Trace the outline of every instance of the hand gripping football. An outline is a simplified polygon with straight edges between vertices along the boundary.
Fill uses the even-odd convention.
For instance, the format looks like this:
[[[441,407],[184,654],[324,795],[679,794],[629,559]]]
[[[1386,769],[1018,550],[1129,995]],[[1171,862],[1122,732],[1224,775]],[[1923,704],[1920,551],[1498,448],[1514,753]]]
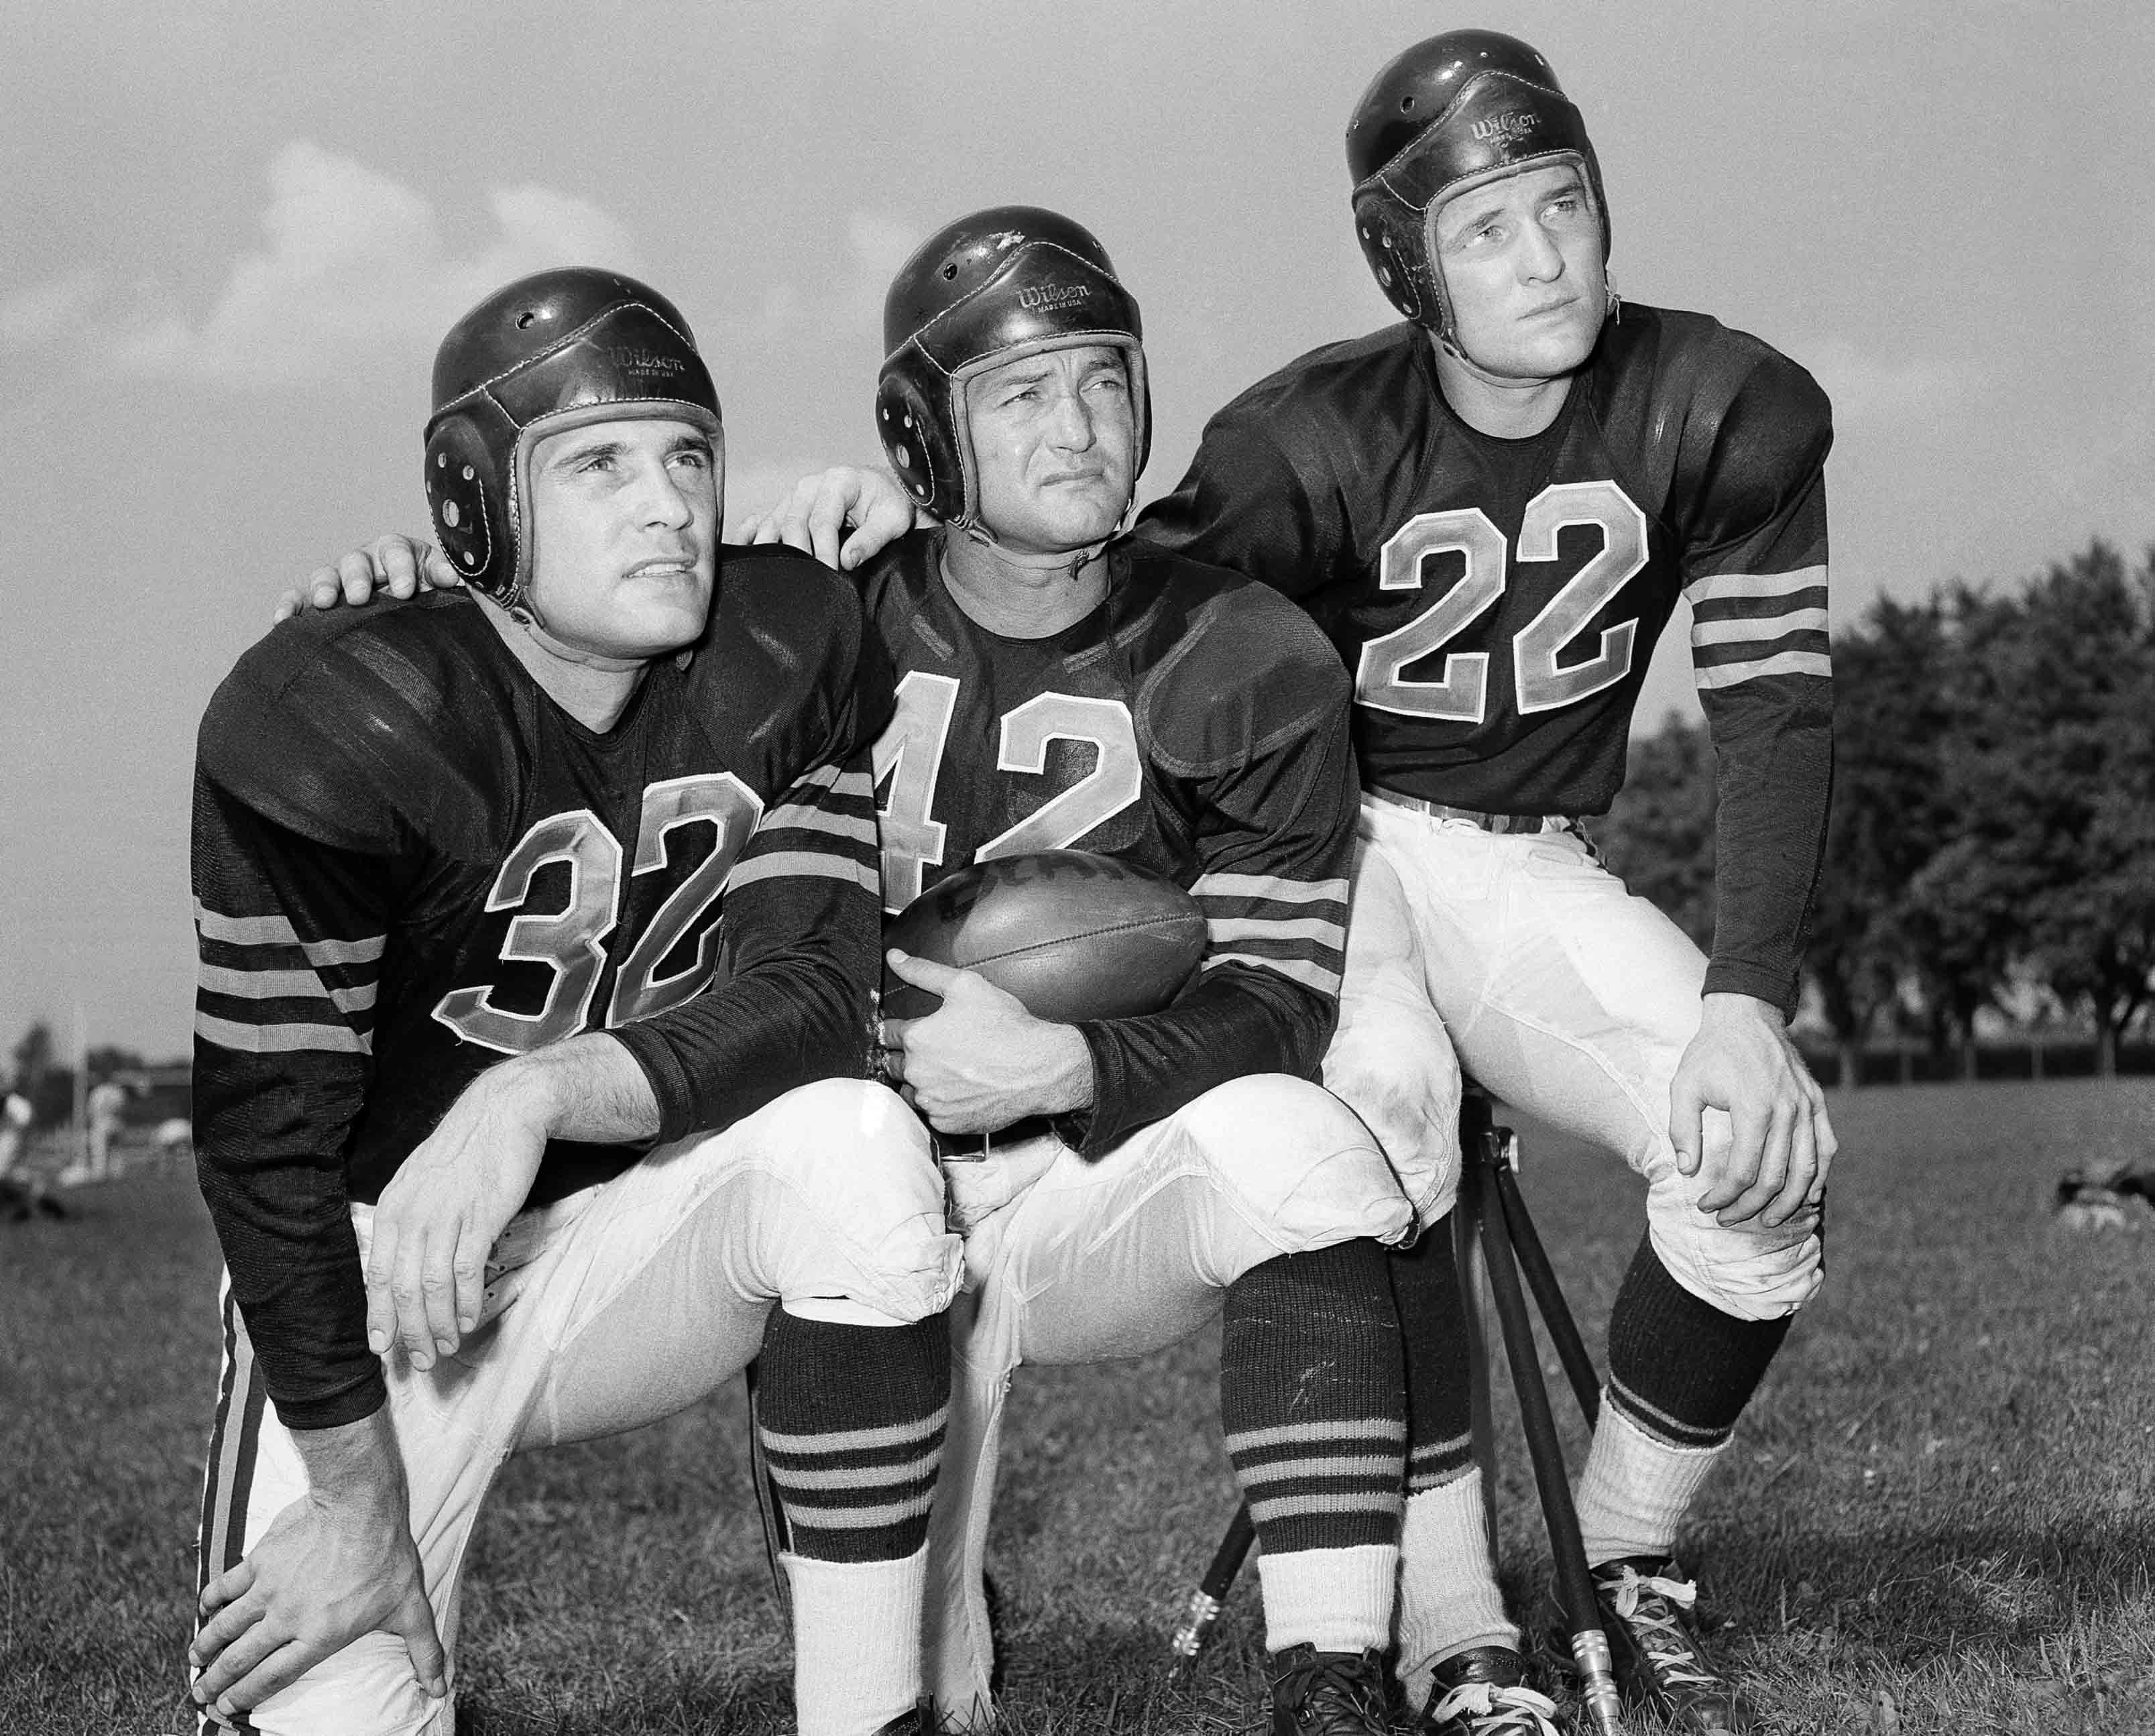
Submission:
[[[975,972],[1016,996],[1035,1017],[1059,1022],[1127,1017],[1157,1011],[1171,1000],[1201,961],[1208,932],[1201,909],[1187,891],[1150,871],[1094,853],[1062,848],[980,863],[941,880],[885,924],[883,946]],[[883,1013],[897,1018],[923,1017],[940,1004],[939,997],[899,981],[885,968],[883,996]]]

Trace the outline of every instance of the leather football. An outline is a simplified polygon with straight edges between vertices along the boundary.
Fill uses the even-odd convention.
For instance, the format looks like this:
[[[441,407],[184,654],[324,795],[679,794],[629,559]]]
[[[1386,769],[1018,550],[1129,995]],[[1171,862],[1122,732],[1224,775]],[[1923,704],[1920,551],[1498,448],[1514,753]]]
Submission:
[[[1203,912],[1187,890],[1146,869],[1091,853],[1063,848],[979,863],[939,882],[885,924],[883,945],[917,957],[973,970],[1017,997],[1035,1017],[1059,1022],[1129,1017],[1160,1010],[1199,967],[1208,934]],[[895,978],[885,964],[883,1011],[894,1019],[924,1017],[939,1005],[940,998]]]

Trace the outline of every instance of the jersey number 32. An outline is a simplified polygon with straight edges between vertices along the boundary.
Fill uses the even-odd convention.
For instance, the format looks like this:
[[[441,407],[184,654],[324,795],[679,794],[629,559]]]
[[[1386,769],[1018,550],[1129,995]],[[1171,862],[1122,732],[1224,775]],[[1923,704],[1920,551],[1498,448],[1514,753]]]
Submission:
[[[584,1030],[607,957],[605,942],[618,923],[626,855],[619,841],[589,808],[550,815],[533,826],[502,863],[486,903],[489,912],[519,908],[530,898],[534,878],[546,863],[565,863],[571,882],[563,908],[557,914],[520,914],[510,920],[500,957],[550,966],[554,973],[541,1007],[527,1014],[495,1006],[491,986],[458,988],[443,996],[433,1016],[468,1041],[514,1055]],[[704,927],[690,963],[663,977],[658,969],[709,911],[761,813],[760,801],[745,784],[729,771],[654,782],[643,793],[632,876],[658,872],[668,864],[670,835],[678,828],[705,822],[716,828],[710,852],[654,912],[618,968],[605,1025],[610,1027],[664,1011],[696,994],[709,979],[717,952],[718,924]]]

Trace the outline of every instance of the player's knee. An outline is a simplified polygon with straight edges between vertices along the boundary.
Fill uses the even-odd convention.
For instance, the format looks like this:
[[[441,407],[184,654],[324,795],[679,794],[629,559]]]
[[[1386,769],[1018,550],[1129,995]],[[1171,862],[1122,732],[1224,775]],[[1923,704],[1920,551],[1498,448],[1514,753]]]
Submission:
[[[960,1272],[960,1245],[944,1227],[943,1186],[924,1127],[898,1097],[883,1086],[858,1080],[827,1080],[797,1088],[764,1113],[773,1119],[759,1160],[773,1184],[760,1193],[772,1283],[782,1300],[842,1296],[898,1319],[919,1319],[946,1306]]]
[[[919,1119],[894,1093],[882,1084],[859,1079],[826,1079],[795,1088],[770,1107],[783,1111],[785,1127],[776,1144],[788,1164],[811,1175],[821,1170],[894,1176],[914,1186],[936,1191],[935,1171],[928,1132]]]
[[[419,1685],[402,1637],[380,1631],[363,1635],[252,1709],[244,1728],[273,1736],[443,1736],[454,1726],[454,1695],[448,1702],[432,1699]]]
[[[1759,1322],[1789,1316],[1812,1298],[1823,1282],[1822,1245],[1815,1214],[1806,1213],[1799,1221],[1774,1229],[1726,1228],[1710,1220],[1668,1226],[1656,1213],[1651,1226],[1655,1249],[1676,1281],[1702,1299],[1735,1319]],[[1694,1220],[1702,1216],[1687,1206]]]
[[[1380,1022],[1359,1028],[1344,1025],[1324,1057],[1323,1085],[1348,1107],[1376,1141],[1425,1222],[1442,1213],[1456,1196],[1461,1165],[1457,1129],[1461,1091],[1461,1072],[1439,1028],[1433,1041],[1423,1041],[1394,1022]]]
[[[1219,1204],[1284,1252],[1302,1252],[1361,1237],[1392,1240],[1405,1233],[1413,1215],[1407,1198],[1377,1143],[1354,1114],[1331,1093],[1313,1083],[1285,1075],[1265,1074],[1236,1079],[1204,1094],[1177,1114],[1174,1133],[1199,1163]]]

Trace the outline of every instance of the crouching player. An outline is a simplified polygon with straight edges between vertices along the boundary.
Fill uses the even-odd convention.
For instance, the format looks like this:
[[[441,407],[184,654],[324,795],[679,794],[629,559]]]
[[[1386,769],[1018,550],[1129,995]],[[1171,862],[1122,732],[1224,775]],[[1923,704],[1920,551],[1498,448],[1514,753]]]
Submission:
[[[498,1466],[513,1452],[637,1427],[704,1396],[761,1353],[763,1438],[790,1521],[798,1725],[806,1736],[918,1729],[925,1533],[950,1388],[945,1309],[960,1270],[926,1134],[892,1093],[865,1078],[878,912],[868,744],[889,716],[890,679],[852,586],[805,558],[717,548],[723,436],[711,380],[678,314],[645,286],[596,270],[524,279],[480,303],[441,346],[424,463],[435,527],[469,590],[284,626],[243,657],[214,697],[200,732],[192,850],[201,963],[196,1083],[199,1172],[227,1260],[223,1371],[202,1507],[201,1626],[189,1652],[207,1727],[392,1736],[451,1729],[459,1574],[468,1533]]]
[[[1382,1729],[1381,1651],[1390,1628],[1404,1441],[1403,1374],[1382,1247],[1409,1228],[1410,1207],[1376,1144],[1351,1114],[1312,1082],[1335,1020],[1356,801],[1344,679],[1322,638],[1293,608],[1258,586],[1118,537],[1148,445],[1149,411],[1139,310],[1090,233],[1050,211],[1006,207],[963,218],[927,240],[889,290],[877,422],[888,456],[943,522],[895,543],[863,577],[871,618],[899,668],[898,715],[875,745],[887,909],[974,861],[1075,845],[1153,868],[1190,888],[1206,914],[1211,942],[1198,981],[1158,1014],[1074,1026],[1042,1023],[984,979],[893,955],[897,974],[945,998],[929,1017],[884,1022],[891,1072],[937,1131],[968,1262],[949,1457],[935,1515],[934,1684],[958,1707],[983,1702],[989,1660],[980,1577],[1002,1396],[1016,1365],[1129,1356],[1175,1341],[1224,1308],[1221,1403],[1228,1450],[1257,1519],[1276,1733]]]
[[[1312,1081],[1334,1027],[1357,800],[1344,672],[1308,618],[1266,589],[1119,535],[1150,434],[1139,312],[1093,235],[1053,212],[1004,207],[960,219],[928,240],[888,292],[878,429],[897,470],[942,522],[896,541],[862,575],[873,628],[898,668],[897,714],[874,746],[887,909],[975,861],[1074,846],[1141,864],[1189,887],[1207,914],[1211,943],[1200,978],[1160,1013],[1072,1027],[1041,1022],[983,978],[893,955],[895,972],[944,999],[930,1017],[884,1023],[889,1073],[937,1130],[955,1221],[966,1234],[967,1295],[954,1311],[959,1369],[931,1553],[930,1679],[944,1712],[985,1715],[991,1658],[981,1575],[1005,1388],[1016,1366],[1133,1356],[1173,1342],[1223,1312],[1221,1411],[1230,1456],[1255,1513],[1278,1736],[1384,1729],[1381,1652],[1390,1631],[1404,1464],[1403,1373],[1383,1247],[1412,1222],[1408,1196],[1363,1124]],[[377,569],[408,583],[415,551],[395,538],[341,562],[344,593],[363,601]],[[333,580],[309,587],[322,605],[341,594]]]

